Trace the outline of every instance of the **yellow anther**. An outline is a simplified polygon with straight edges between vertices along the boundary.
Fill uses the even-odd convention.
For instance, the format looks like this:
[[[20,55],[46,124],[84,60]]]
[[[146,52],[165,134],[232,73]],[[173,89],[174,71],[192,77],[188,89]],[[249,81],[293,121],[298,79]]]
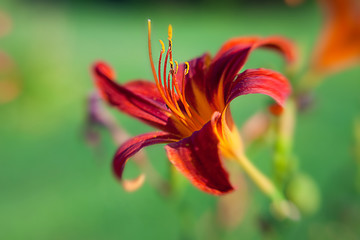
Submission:
[[[170,42],[172,38],[172,25],[170,24],[168,28],[168,38]]]
[[[165,52],[165,48],[164,44],[162,40],[159,40],[160,44],[161,44],[162,48],[161,52],[164,53]]]
[[[174,63],[175,61],[176,69],[176,74],[178,71],[178,66],[179,68],[178,63],[175,59]]]
[[[171,70],[173,70],[173,61],[170,60],[169,62]]]
[[[148,19],[148,31],[150,34],[151,30],[151,21],[152,20]]]
[[[185,62],[185,66],[186,64],[185,69],[185,75],[187,75],[189,71],[189,63],[187,62]]]

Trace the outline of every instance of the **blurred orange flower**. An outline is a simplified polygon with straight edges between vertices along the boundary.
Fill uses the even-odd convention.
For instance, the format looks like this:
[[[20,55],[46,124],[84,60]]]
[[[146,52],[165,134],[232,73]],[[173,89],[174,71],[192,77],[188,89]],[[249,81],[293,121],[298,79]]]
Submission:
[[[285,2],[288,6],[293,7],[295,7],[303,3],[305,1],[303,0],[285,0]]]
[[[7,103],[15,99],[20,93],[20,87],[19,80],[15,63],[13,61],[10,56],[0,50],[0,105],[3,104]]]
[[[4,52],[0,49],[0,105],[7,103],[15,99],[19,95],[20,91],[20,87],[19,80],[17,75],[16,65],[10,56],[9,56]],[[11,31],[12,25],[12,21],[10,17],[4,12],[0,10],[0,38],[6,35]]]
[[[0,10],[0,37],[2,37],[6,35],[11,31],[12,25],[12,21],[10,17],[4,12]]]
[[[322,32],[315,47],[315,51],[312,62],[312,70],[317,73],[327,73],[342,70],[360,62],[360,1],[354,0],[321,0],[320,5],[324,12],[325,16],[325,20]]]

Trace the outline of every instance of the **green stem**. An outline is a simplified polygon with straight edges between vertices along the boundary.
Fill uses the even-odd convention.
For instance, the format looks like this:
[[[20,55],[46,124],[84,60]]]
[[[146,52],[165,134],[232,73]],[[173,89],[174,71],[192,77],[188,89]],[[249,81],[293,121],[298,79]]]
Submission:
[[[294,98],[290,98],[285,108],[283,113],[276,121],[276,133],[275,152],[273,164],[274,174],[275,179],[279,187],[283,187],[287,178],[294,169],[294,165],[292,153],[292,147],[293,137],[296,115],[296,106]]]
[[[356,166],[357,170],[356,175],[355,184],[358,191],[360,194],[360,118],[359,116],[355,119],[354,126],[355,144],[355,154]]]
[[[286,200],[284,196],[269,179],[254,166],[251,162],[245,155],[240,153],[236,153],[235,156],[236,161],[238,162],[243,169],[248,175],[256,184],[272,201],[272,209],[274,214],[278,217],[282,219],[286,218],[294,220],[299,220],[300,216],[298,209],[290,202]]]
[[[271,181],[262,173],[257,169],[245,155],[241,154],[236,154],[235,158],[242,168],[263,192],[265,194],[270,197],[271,200],[275,201],[282,200],[284,199],[283,195],[282,195]]]

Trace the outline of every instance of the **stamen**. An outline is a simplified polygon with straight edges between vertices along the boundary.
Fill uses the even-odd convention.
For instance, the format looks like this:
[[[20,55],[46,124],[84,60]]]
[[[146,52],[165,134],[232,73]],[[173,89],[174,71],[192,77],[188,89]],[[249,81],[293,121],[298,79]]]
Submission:
[[[152,57],[151,40],[151,21],[152,20],[148,19],[148,45],[149,57],[151,65],[152,71],[155,81],[157,81],[157,77],[156,72],[153,61]]]
[[[171,85],[170,82],[170,74],[168,78],[168,85],[170,94],[171,92],[172,98],[175,102],[177,105],[176,98],[176,93],[178,94],[181,102],[184,102],[180,93],[179,89],[177,85],[176,77],[174,67],[174,63],[172,53],[172,27],[170,23],[168,30],[168,34],[169,46],[168,50],[170,67],[170,73],[172,77]],[[179,109],[181,112],[180,108]],[[175,91],[176,88],[176,92]],[[177,65],[177,62],[176,63]]]
[[[167,96],[169,100],[170,102],[171,100],[169,86],[170,88],[170,82],[166,82],[167,78],[167,63],[169,55],[169,50],[168,48],[165,58],[164,66],[163,75],[165,90]]]
[[[173,75],[173,70],[171,69],[168,74],[168,82],[171,83],[171,87],[170,85],[171,89],[170,88],[171,92],[171,95],[174,102],[175,103],[177,104],[177,101],[175,93],[174,84],[174,79],[170,77],[174,76]]]
[[[172,69],[170,72],[172,73],[173,90],[174,92],[174,86],[175,88],[180,100],[181,101],[188,116],[191,118],[192,116],[191,112],[190,112],[188,103],[186,102],[185,95],[181,92],[177,82],[175,72],[173,68],[173,65],[171,65]],[[177,63],[176,60],[175,62]]]
[[[189,69],[189,63],[187,62],[185,62],[185,68],[182,81],[182,90],[181,94],[185,100],[185,77],[188,73]],[[189,106],[187,103],[185,104],[188,106]]]
[[[174,84],[172,84],[171,89],[171,97],[174,103],[174,104],[179,111],[181,111],[181,110],[178,104],[175,93],[174,88]],[[168,74],[168,82],[172,82],[171,81],[170,79],[172,75],[172,71],[174,70],[170,70]]]
[[[185,99],[185,80],[186,72],[186,68],[188,68],[188,63],[186,62],[185,61],[185,68],[182,80],[182,94],[184,97]],[[187,66],[186,64],[187,63]]]
[[[149,58],[153,75],[154,79],[155,79],[156,85],[161,95],[165,102],[172,111],[176,114],[180,116],[183,115],[181,111],[180,112],[176,109],[174,108],[173,104],[169,102],[164,93],[164,91],[161,84],[160,85],[159,80],[157,76],[156,71],[153,60],[152,56],[151,41],[151,21],[152,20],[148,19],[148,46]]]
[[[164,81],[164,88],[162,84],[161,73],[161,64],[162,56],[165,51],[165,47],[163,42],[164,41],[160,40],[159,41],[162,47],[162,50],[161,50],[159,58],[158,71],[159,82],[162,88],[165,89],[165,94],[167,94],[166,87],[166,78]]]
[[[158,76],[160,85],[163,90],[163,88],[161,76],[161,63],[163,52],[162,50],[160,53],[158,67]]]

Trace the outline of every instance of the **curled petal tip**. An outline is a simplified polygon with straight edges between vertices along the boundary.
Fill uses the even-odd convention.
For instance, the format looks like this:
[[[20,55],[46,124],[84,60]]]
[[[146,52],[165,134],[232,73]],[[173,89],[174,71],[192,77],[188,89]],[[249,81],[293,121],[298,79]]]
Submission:
[[[137,178],[129,180],[121,180],[121,183],[125,191],[129,192],[133,192],[139,189],[143,184],[145,180],[145,174],[142,174],[137,177]]]
[[[119,181],[123,181],[122,177],[125,165],[129,158],[138,152],[143,148],[147,146],[156,144],[173,142],[174,140],[172,135],[165,132],[155,132],[141,135],[130,139],[120,146],[118,150],[115,155],[113,162],[113,171],[116,177]],[[141,182],[141,178],[144,178],[144,176],[137,180],[139,185]],[[137,185],[133,183],[132,185]]]
[[[260,69],[249,69],[239,74],[234,82],[231,87],[226,94],[227,104],[231,101],[236,97],[242,95],[258,93],[267,95],[271,97],[275,100],[278,105],[283,106],[285,102],[291,93],[291,87],[290,83],[285,76],[277,72],[271,70],[259,68]]]
[[[93,64],[93,70],[94,74],[99,75],[103,75],[107,77],[107,78],[114,79],[115,77],[115,73],[114,71],[109,65],[102,61],[98,61]]]

